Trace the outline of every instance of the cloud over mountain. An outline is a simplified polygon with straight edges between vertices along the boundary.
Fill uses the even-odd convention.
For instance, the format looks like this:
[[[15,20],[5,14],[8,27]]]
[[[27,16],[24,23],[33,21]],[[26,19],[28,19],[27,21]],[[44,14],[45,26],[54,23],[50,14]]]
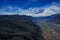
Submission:
[[[33,8],[31,7],[27,9],[25,9],[17,7],[8,6],[6,7],[0,8],[0,15],[17,15],[15,14],[20,15],[24,15],[36,17],[45,16],[49,16],[55,14],[60,14],[60,4],[58,2],[58,4],[54,2],[52,4],[44,6],[45,7],[35,7]]]

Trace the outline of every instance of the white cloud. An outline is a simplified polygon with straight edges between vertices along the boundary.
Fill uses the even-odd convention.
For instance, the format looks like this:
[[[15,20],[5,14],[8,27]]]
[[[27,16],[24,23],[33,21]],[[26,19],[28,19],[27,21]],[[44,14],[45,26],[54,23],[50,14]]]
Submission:
[[[14,14],[22,15],[26,15],[36,17],[45,16],[49,16],[55,14],[60,14],[60,4],[58,4],[54,2],[55,3],[53,3],[50,5],[48,5],[44,7],[38,7],[26,9],[19,8],[17,7],[18,8],[14,7],[8,7],[0,9],[0,15],[16,15]],[[7,11],[7,9],[8,9],[8,10]]]
[[[60,6],[58,4],[52,3],[52,4],[41,8],[30,8],[26,10],[23,9],[21,10],[20,15],[28,15],[28,16],[39,17],[39,16],[49,16],[54,14],[60,14]],[[44,9],[42,10],[43,11],[42,13],[39,13],[41,9]],[[44,11],[43,10],[44,10]]]

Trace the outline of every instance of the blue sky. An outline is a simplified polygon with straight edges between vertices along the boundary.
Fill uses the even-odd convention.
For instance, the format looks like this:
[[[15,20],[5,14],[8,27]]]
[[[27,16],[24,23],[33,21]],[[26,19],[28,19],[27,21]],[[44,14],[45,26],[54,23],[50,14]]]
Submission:
[[[22,15],[26,15],[35,17],[44,16],[49,16],[55,14],[60,14],[60,0],[0,0],[0,15],[16,15],[14,14]]]
[[[24,5],[24,8],[35,7],[39,7],[51,4],[53,2],[60,3],[60,0],[0,0],[0,7],[9,6],[14,6],[23,7]]]

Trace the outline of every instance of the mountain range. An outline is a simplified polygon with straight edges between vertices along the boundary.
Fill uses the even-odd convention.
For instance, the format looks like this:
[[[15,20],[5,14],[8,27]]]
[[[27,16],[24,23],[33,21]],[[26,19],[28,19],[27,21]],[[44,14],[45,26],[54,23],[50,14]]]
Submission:
[[[0,15],[0,40],[60,40],[60,14],[56,14],[54,15],[43,17],[35,17],[22,15]]]
[[[53,17],[46,21],[53,23],[58,24],[60,24],[60,14],[56,14],[51,16]]]
[[[60,24],[60,14],[54,14],[54,15],[43,17],[36,17],[26,16],[26,18],[33,21],[33,22],[37,22],[42,21],[49,22],[57,24]]]

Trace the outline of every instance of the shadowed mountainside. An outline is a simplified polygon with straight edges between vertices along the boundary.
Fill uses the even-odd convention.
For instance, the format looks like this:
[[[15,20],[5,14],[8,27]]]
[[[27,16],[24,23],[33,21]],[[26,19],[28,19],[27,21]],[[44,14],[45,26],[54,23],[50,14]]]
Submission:
[[[32,22],[32,21],[28,19],[24,16],[18,16],[16,15],[12,16],[14,15],[9,16],[7,15],[3,16],[4,15],[0,16],[0,40],[42,40],[42,31],[40,27]]]

